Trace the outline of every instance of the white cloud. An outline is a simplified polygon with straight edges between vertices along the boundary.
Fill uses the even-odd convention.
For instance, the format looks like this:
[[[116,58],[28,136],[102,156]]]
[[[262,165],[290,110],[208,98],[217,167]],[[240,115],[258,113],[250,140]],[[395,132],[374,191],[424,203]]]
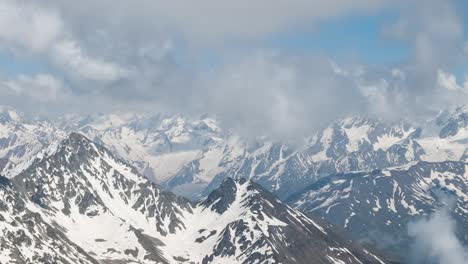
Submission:
[[[72,78],[106,82],[118,80],[125,75],[125,71],[119,66],[113,63],[87,55],[75,38],[74,33],[70,31],[58,10],[50,7],[40,6],[39,2],[0,0],[0,47],[13,52],[19,56],[23,57],[29,55],[36,56],[41,59],[44,64],[50,63],[60,71],[63,71]]]
[[[442,208],[435,212],[428,218],[413,222],[408,225],[408,233],[414,240],[411,255],[409,261],[415,264],[438,263],[451,263],[468,264],[468,249],[464,247],[455,234],[456,226],[455,222],[452,218],[447,208]]]
[[[415,67],[414,71],[419,71],[423,73],[434,74],[437,68],[449,65],[460,58],[460,54],[463,53],[464,43],[463,22],[456,11],[452,1],[442,0],[427,0],[422,5],[420,1],[401,1],[400,18],[394,23],[384,27],[383,32],[385,36],[407,41],[412,45],[412,49],[411,67]]]
[[[26,51],[36,53],[43,52],[49,48],[51,44],[57,39],[62,32],[63,24],[58,14],[52,10],[41,8],[37,8],[24,2],[20,1],[0,0],[0,42],[2,46],[11,49],[15,52],[23,53]]]
[[[465,77],[465,81],[463,85],[464,86],[462,86],[457,83],[457,79],[455,75],[448,73],[444,72],[444,71],[440,69],[437,71],[437,75],[438,85],[443,88],[449,91],[456,92],[463,92],[468,93],[468,78]]]
[[[365,99],[355,85],[347,79],[337,75],[328,60],[314,57],[303,58],[292,58],[275,52],[261,51],[238,59],[234,59],[225,67],[206,75],[198,86],[202,88],[194,95],[192,100],[199,106],[198,111],[205,111],[216,114],[226,126],[233,128],[247,136],[269,135],[277,139],[297,140],[328,124],[332,120],[362,111],[367,105]]]
[[[86,56],[74,41],[70,40],[63,40],[55,45],[53,49],[52,55],[55,61],[65,69],[67,73],[73,77],[88,80],[104,82],[109,82],[116,81],[125,77],[127,74],[126,70],[115,64],[114,64]]]
[[[401,80],[405,80],[406,78],[405,72],[400,69],[396,68],[392,69],[391,72],[392,76]]]
[[[2,84],[3,88],[8,90],[4,92],[9,92],[14,94],[18,96],[26,96],[36,101],[43,102],[54,101],[63,99],[68,94],[62,82],[51,75],[45,74],[39,74],[34,76],[20,75],[15,79],[11,80],[4,81]]]
[[[447,69],[458,60],[464,44],[461,22],[450,1],[430,0],[421,5],[418,0],[362,0],[352,1],[342,0],[216,1],[108,0],[94,1],[26,0],[22,1],[0,0],[0,7],[7,11],[5,16],[0,16],[0,48],[14,51],[18,54],[32,54],[68,87],[71,95],[81,98],[97,97],[109,103],[101,104],[95,100],[93,108],[103,110],[111,105],[118,105],[122,107],[149,106],[165,107],[174,112],[206,112],[217,114],[231,126],[254,132],[270,133],[276,137],[294,137],[324,125],[336,118],[358,112],[396,118],[429,108],[438,108],[467,99],[445,89],[438,89],[441,82],[444,86],[458,89],[462,86],[449,76],[437,74],[437,69]],[[280,52],[272,54],[254,48],[262,38],[285,32],[307,30],[320,25],[321,21],[334,19],[347,15],[369,14],[388,6],[401,15],[397,22],[384,30],[385,35],[400,39],[413,47],[410,57],[400,64],[376,69],[364,65],[344,67],[340,62],[330,63],[330,59],[307,56],[299,58]],[[204,64],[206,51],[213,49],[223,54],[211,69],[207,70]],[[226,55],[222,46],[227,43],[239,48],[233,56]],[[28,90],[18,88],[24,95]],[[38,81],[35,76],[29,76],[31,80]]]

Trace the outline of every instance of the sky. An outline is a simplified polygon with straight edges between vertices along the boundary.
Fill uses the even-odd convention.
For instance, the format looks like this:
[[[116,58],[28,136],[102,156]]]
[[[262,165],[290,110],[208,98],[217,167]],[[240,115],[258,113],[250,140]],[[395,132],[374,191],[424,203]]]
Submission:
[[[225,125],[247,134],[267,134],[281,139],[302,136],[339,118],[357,114],[392,120],[404,117],[425,118],[449,106],[468,102],[468,4],[462,0],[354,0],[290,0],[222,1],[100,0],[66,1],[0,0],[0,104],[9,105],[27,113],[32,112],[52,116],[74,113],[118,112],[133,111],[153,113],[162,112],[215,115]]]

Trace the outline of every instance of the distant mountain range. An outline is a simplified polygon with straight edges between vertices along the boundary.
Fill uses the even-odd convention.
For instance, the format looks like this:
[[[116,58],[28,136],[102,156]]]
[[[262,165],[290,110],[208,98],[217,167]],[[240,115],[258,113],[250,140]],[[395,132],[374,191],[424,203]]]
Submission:
[[[16,166],[37,153],[45,146],[60,139],[72,132],[79,132],[96,142],[103,144],[112,152],[134,166],[152,181],[167,189],[194,199],[205,196],[227,177],[254,179],[267,189],[280,197],[284,198],[323,177],[336,173],[387,168],[406,164],[413,161],[466,161],[468,157],[468,106],[455,108],[451,111],[443,111],[433,119],[421,124],[402,121],[389,123],[358,117],[348,118],[337,122],[303,140],[303,144],[287,145],[266,140],[260,138],[254,142],[244,140],[232,132],[222,129],[215,119],[205,116],[195,119],[177,115],[147,115],[127,114],[123,115],[67,116],[59,120],[51,121],[36,117],[26,118],[11,109],[4,108],[0,113],[0,163],[3,174],[12,176],[21,170],[22,166]]]

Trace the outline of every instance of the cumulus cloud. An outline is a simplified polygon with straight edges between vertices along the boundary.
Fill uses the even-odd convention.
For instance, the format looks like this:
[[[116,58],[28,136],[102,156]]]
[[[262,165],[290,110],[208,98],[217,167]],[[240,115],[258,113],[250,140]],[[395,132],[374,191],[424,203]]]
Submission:
[[[116,81],[123,78],[127,75],[126,70],[117,65],[97,59],[95,59],[85,55],[80,47],[73,40],[64,40],[54,45],[52,54],[54,59],[62,68],[67,69],[66,72],[70,74],[72,78],[77,78],[95,81],[108,82]]]
[[[437,73],[438,73],[438,82],[439,86],[450,91],[455,92],[459,92],[468,93],[468,78],[465,77],[465,81],[462,85],[457,82],[457,79],[455,75],[451,74],[439,69]]]
[[[107,62],[100,58],[87,55],[79,45],[75,38],[75,34],[67,28],[67,24],[58,10],[49,6],[39,6],[38,2],[26,1],[22,1],[0,0],[0,47],[22,57],[28,56],[36,56],[42,60],[47,64],[47,60],[60,71],[64,72],[73,78],[107,82],[117,80],[125,74],[125,70],[111,62]]]
[[[460,240],[456,237],[456,224],[450,215],[450,211],[453,211],[453,201],[448,200],[447,197],[443,197],[443,199],[447,205],[435,212],[431,216],[409,224],[408,227],[408,235],[413,238],[414,242],[411,249],[411,254],[409,257],[409,263],[422,264],[436,264],[455,263],[464,264],[468,263],[468,248],[464,247]]]

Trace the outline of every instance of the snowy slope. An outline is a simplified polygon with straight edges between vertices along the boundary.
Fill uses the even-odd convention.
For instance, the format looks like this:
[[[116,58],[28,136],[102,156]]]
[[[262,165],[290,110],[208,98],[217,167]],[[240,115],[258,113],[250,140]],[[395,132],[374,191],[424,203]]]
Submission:
[[[424,149],[426,153],[422,156],[422,160],[431,161],[462,160],[466,159],[465,153],[468,153],[468,106],[459,106],[450,111],[443,111],[428,125],[432,125],[432,130],[436,130],[431,134],[431,129],[428,128],[427,134],[418,141]]]
[[[40,215],[28,209],[28,202],[22,198],[12,186],[8,179],[0,176],[0,263],[4,264],[13,263],[81,263],[79,264],[97,263],[94,259],[66,237],[61,231],[45,221]]]

